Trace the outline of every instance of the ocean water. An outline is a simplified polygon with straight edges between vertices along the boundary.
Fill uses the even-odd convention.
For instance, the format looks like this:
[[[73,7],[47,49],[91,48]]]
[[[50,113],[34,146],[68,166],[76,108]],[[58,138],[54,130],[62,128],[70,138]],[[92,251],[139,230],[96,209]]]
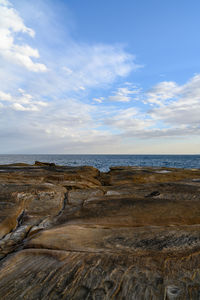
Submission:
[[[7,164],[21,162],[33,164],[36,160],[46,162],[51,162],[55,163],[59,165],[72,166],[80,166],[87,165],[95,167],[104,172],[109,171],[109,167],[114,166],[149,166],[162,167],[189,168],[200,168],[200,155],[0,155],[0,164]]]

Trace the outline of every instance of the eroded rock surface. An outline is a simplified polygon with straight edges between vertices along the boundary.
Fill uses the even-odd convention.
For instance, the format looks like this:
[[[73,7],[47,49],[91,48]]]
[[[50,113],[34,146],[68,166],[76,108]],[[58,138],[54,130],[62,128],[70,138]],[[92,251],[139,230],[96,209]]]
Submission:
[[[36,162],[36,165],[17,164],[0,167],[0,299],[96,299],[100,300],[119,299],[125,300],[160,299],[200,299],[200,170],[194,169],[190,170],[162,168],[112,167],[108,173],[100,173],[97,169],[90,167],[63,167],[52,164]]]

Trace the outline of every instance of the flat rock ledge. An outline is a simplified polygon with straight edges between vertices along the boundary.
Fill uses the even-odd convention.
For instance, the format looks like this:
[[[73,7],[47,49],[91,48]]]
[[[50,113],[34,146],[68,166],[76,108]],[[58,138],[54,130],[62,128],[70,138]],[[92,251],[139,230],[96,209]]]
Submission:
[[[48,163],[36,162],[35,165],[20,164],[4,165],[0,166],[0,299],[4,300],[14,299],[68,299],[107,300],[111,299],[134,300],[200,299],[200,169],[183,169],[140,167],[111,167],[109,172],[103,174],[96,169],[88,166],[76,167],[66,167]]]

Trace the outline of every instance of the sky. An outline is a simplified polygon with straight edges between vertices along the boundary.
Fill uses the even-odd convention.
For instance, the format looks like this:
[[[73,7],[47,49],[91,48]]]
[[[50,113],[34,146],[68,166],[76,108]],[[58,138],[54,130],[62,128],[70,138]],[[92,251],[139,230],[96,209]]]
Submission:
[[[199,37],[200,23],[199,13],[200,7],[200,0],[167,0],[100,0],[0,0],[0,154],[200,154],[200,41]]]

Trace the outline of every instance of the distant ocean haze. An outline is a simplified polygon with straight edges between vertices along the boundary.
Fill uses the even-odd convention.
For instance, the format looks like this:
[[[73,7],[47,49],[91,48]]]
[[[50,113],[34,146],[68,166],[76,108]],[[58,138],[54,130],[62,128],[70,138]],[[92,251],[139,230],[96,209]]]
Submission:
[[[58,165],[71,166],[81,166],[85,165],[92,166],[99,169],[100,171],[107,172],[111,166],[146,166],[161,167],[190,168],[200,168],[200,155],[55,155],[45,154],[41,155],[37,154],[38,155],[0,155],[0,164],[7,164],[23,162],[23,163],[34,164],[35,161],[51,162]]]

